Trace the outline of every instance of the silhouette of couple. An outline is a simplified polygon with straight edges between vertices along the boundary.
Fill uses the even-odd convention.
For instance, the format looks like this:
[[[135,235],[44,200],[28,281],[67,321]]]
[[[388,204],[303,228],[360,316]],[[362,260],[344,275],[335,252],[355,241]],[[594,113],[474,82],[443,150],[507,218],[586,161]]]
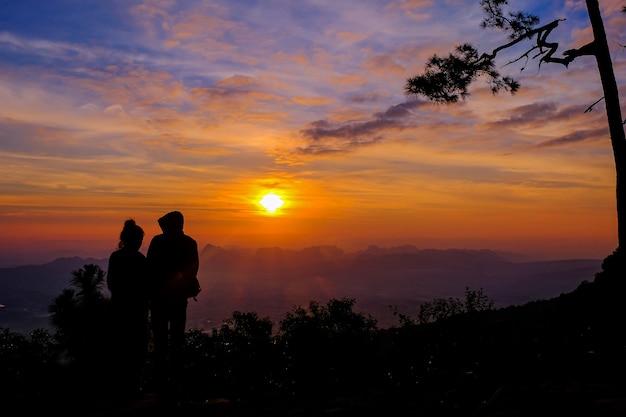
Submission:
[[[184,274],[198,275],[199,262],[197,242],[183,232],[184,216],[178,211],[171,211],[157,220],[162,232],[152,238],[145,257],[139,250],[144,239],[144,230],[132,219],[126,220],[120,235],[119,247],[110,255],[107,274],[107,284],[110,291],[113,316],[113,362],[118,373],[114,380],[123,394],[134,396],[141,393],[144,368],[148,353],[149,323],[152,331],[154,368],[154,387],[159,398],[168,398],[178,390],[180,383],[180,373],[182,369],[182,351],[184,344],[186,320],[187,298],[169,290],[170,281]]]

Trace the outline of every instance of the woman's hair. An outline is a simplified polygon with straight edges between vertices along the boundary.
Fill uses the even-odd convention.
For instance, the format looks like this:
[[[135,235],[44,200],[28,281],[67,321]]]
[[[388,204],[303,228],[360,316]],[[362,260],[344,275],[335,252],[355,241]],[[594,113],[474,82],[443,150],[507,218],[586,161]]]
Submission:
[[[134,219],[129,219],[125,221],[124,226],[120,234],[120,240],[118,244],[118,248],[122,248],[126,247],[130,248],[139,249],[143,241],[144,233],[143,229],[137,225]]]

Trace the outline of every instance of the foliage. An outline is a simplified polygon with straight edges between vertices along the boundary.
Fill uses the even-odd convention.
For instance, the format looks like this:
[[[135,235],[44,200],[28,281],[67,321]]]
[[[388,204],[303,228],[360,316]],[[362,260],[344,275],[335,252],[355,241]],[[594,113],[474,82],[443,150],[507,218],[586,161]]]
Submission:
[[[230,318],[224,321],[220,328],[213,331],[213,337],[219,337],[223,344],[228,345],[245,345],[256,344],[257,342],[268,343],[271,341],[272,331],[274,323],[268,317],[260,318],[256,312],[245,312],[235,311]]]
[[[229,387],[231,391],[236,391],[240,397],[250,398],[255,396],[258,392],[266,392],[273,383],[273,367],[278,359],[272,335],[273,323],[268,317],[260,318],[256,312],[245,312],[235,311],[219,328],[212,331],[211,340],[213,345],[214,365],[214,374],[219,380],[218,385]]]
[[[438,298],[431,300],[433,301],[423,303],[420,307],[419,318],[419,323],[426,323],[433,322],[458,315],[464,312],[463,307],[463,303],[457,298],[448,297],[450,298]]]
[[[527,36],[540,22],[539,17],[519,11],[506,13],[506,17],[501,7],[508,4],[508,0],[482,0],[480,4],[486,16],[485,20],[481,24],[482,29],[492,27],[512,32],[509,38],[514,39],[518,37]]]
[[[508,76],[502,76],[495,68],[494,58],[486,55],[479,55],[478,50],[470,44],[465,43],[456,47],[454,52],[450,53],[446,58],[435,55],[426,63],[425,74],[408,79],[405,90],[407,94],[415,95],[420,94],[428,97],[434,101],[442,103],[453,103],[469,96],[468,89],[469,85],[481,76],[486,77],[493,93],[503,90],[515,93],[519,88],[520,84]]]
[[[46,392],[54,381],[52,377],[58,370],[56,359],[58,355],[58,347],[54,342],[52,337],[45,329],[36,329],[27,337],[21,334],[12,332],[8,329],[0,328],[0,367],[3,381],[11,381],[3,388],[3,396],[17,400],[28,401],[28,396],[33,395],[40,396]]]
[[[453,298],[436,298],[431,301],[423,303],[420,307],[419,318],[419,323],[429,323],[448,318],[458,315],[463,314],[475,313],[493,309],[494,305],[494,301],[484,294],[482,288],[478,290],[471,290],[467,286],[464,291],[465,299]]]
[[[508,5],[508,0],[481,0],[480,4],[485,14],[485,18],[481,24],[482,28],[497,28],[509,33],[509,42],[500,46],[489,53],[480,54],[473,45],[465,43],[456,47],[454,52],[443,58],[436,54],[427,61],[423,74],[408,79],[404,91],[410,95],[422,95],[434,101],[442,103],[453,103],[469,95],[468,90],[469,85],[480,77],[486,78],[493,94],[503,90],[515,93],[521,85],[511,77],[501,75],[495,68],[495,59],[500,51],[514,46],[524,41],[531,41],[535,43],[514,61],[529,60],[532,52],[532,58],[540,57],[539,65],[544,62],[560,63],[566,66],[578,56],[591,54],[587,48],[566,51],[563,57],[554,57],[559,44],[547,40],[549,35],[559,25],[560,19],[539,27],[540,20],[538,16],[519,11],[505,13],[501,7]]]
[[[470,290],[469,287],[466,287],[464,292],[465,296],[465,300],[464,309],[466,313],[474,313],[493,309],[495,304],[493,300],[483,293],[482,287],[478,290]]]
[[[51,315],[51,322],[55,329],[55,337],[66,350],[70,360],[95,362],[103,355],[107,348],[108,320],[110,314],[109,307],[109,300],[102,292],[106,273],[97,264],[87,264],[82,268],[72,272],[71,282],[72,288],[63,289],[62,293],[54,299],[49,308]]]
[[[310,302],[308,309],[296,307],[281,320],[279,326],[278,338],[284,361],[285,374],[283,378],[289,384],[287,388],[296,395],[315,395],[324,396],[339,389],[349,390],[358,387],[372,376],[370,371],[376,372],[372,365],[376,363],[374,350],[376,330],[376,319],[353,311],[356,300],[347,298],[329,300],[325,306],[314,301]]]

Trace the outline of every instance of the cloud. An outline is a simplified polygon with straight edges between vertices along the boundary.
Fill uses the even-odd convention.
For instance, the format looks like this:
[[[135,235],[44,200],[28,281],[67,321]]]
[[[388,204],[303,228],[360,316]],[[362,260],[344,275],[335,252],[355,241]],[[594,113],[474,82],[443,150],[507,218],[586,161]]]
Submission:
[[[390,98],[391,94],[386,90],[379,89],[372,91],[367,91],[360,93],[353,94],[347,97],[347,101],[354,103],[375,103],[381,100],[386,100]]]
[[[300,148],[300,152],[307,154],[316,154],[334,152],[343,152],[355,147],[370,145],[384,140],[386,130],[399,130],[415,126],[413,119],[406,121],[414,116],[413,110],[425,105],[423,101],[413,100],[392,106],[383,112],[375,112],[369,120],[338,123],[333,123],[325,120],[312,121],[307,128],[301,130],[300,134],[309,143],[304,147]]]
[[[355,43],[363,40],[367,38],[364,34],[347,32],[346,31],[342,31],[337,33],[337,38],[341,40],[346,40],[350,42]]]
[[[334,100],[328,97],[293,97],[292,99],[295,103],[307,106],[320,106],[329,104],[333,102]]]
[[[433,5],[433,0],[397,0],[390,3],[388,7],[391,9],[395,9],[396,8],[402,10],[403,12],[408,18],[416,20],[424,20],[428,18],[429,14],[420,11],[424,9],[429,7]]]
[[[7,32],[2,32],[0,35],[0,44],[4,44],[4,47],[19,53],[32,54],[50,58],[69,58],[76,59],[76,57],[88,60],[93,60],[96,55],[95,51],[91,48],[77,45],[76,44],[39,39],[29,39],[17,36]]]
[[[551,147],[564,146],[575,143],[592,140],[602,140],[606,138],[608,134],[608,127],[603,128],[587,130],[579,130],[566,135],[561,136],[557,138],[544,141],[535,145],[534,148],[538,148],[538,149]]]
[[[514,127],[520,128],[526,126],[549,126],[562,123],[575,125],[583,120],[587,124],[591,121],[595,122],[595,118],[590,118],[585,115],[586,106],[582,104],[578,105],[568,105],[562,106],[554,102],[536,101],[532,103],[505,110],[507,115],[495,121],[485,123],[485,126],[498,129]]]

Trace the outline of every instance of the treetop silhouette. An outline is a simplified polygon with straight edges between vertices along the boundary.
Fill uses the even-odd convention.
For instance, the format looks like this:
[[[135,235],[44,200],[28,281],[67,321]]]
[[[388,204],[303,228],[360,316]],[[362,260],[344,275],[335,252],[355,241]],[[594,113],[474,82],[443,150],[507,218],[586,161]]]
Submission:
[[[496,70],[496,58],[501,51],[526,43],[530,45],[515,59],[505,64],[525,61],[538,60],[539,68],[544,63],[557,63],[567,67],[578,58],[584,56],[594,56],[596,61],[604,96],[588,107],[587,112],[604,99],[616,171],[616,189],[618,232],[618,252],[623,252],[626,244],[626,140],[618,90],[598,0],[586,0],[586,5],[593,33],[593,41],[574,49],[565,50],[558,56],[559,44],[548,39],[564,20],[558,19],[540,26],[540,17],[521,11],[505,11],[504,7],[509,5],[508,0],[481,0],[480,4],[486,16],[481,24],[481,28],[496,28],[508,33],[508,41],[490,52],[480,54],[477,48],[467,43],[457,46],[453,52],[444,57],[434,55],[426,63],[424,73],[408,79],[405,88],[406,95],[421,95],[433,101],[445,104],[454,103],[469,96],[468,87],[479,78],[485,78],[494,94],[503,90],[514,94],[520,87],[520,83]],[[621,10],[626,14],[626,6]]]

